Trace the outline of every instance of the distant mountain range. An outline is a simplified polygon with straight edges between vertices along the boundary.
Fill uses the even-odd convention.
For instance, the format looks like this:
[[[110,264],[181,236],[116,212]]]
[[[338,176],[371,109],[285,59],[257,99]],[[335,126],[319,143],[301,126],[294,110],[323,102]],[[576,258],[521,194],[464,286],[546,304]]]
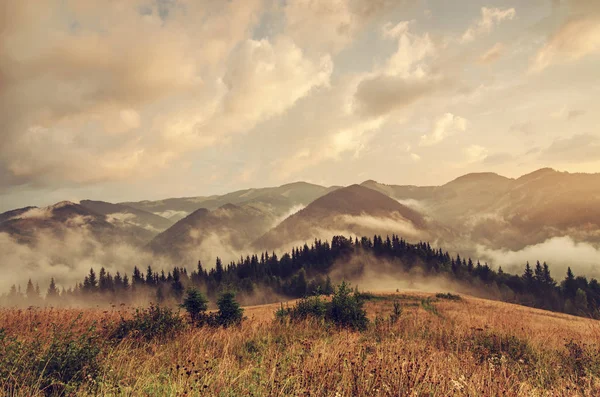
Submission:
[[[430,237],[428,230],[428,223],[421,214],[384,194],[366,187],[358,185],[352,185],[331,192],[317,199],[301,210],[287,218],[270,230],[255,242],[254,246],[259,249],[273,249],[285,246],[291,247],[317,238],[326,239],[336,234],[353,235],[372,235],[376,233],[400,234],[405,236],[409,239],[424,239]]]
[[[326,239],[335,234],[353,235],[398,234],[410,241],[428,240],[463,251],[478,245],[496,249],[518,250],[554,237],[569,236],[576,240],[600,245],[600,174],[574,174],[547,169],[542,169],[516,179],[507,178],[493,173],[468,174],[441,186],[407,186],[382,184],[372,180],[346,187],[327,187],[301,182],[276,187],[242,190],[218,196],[173,198],[163,200],[120,203],[84,200],[79,203],[62,202],[46,208],[25,207],[0,214],[0,233],[4,232],[20,244],[31,245],[42,235],[58,238],[67,231],[85,230],[88,236],[102,243],[114,241],[126,242],[138,248],[167,258],[171,261],[189,263],[210,254],[217,255],[224,251],[233,256],[254,251],[283,249],[319,238]]]
[[[95,212],[82,205],[66,201],[64,201],[44,208],[28,207],[0,214],[0,233],[6,233],[21,244],[36,244],[42,239],[54,239],[58,242],[62,241],[68,232],[84,235],[99,243],[109,243],[117,241],[125,242],[134,245],[142,244],[153,237],[153,233],[136,225]]]

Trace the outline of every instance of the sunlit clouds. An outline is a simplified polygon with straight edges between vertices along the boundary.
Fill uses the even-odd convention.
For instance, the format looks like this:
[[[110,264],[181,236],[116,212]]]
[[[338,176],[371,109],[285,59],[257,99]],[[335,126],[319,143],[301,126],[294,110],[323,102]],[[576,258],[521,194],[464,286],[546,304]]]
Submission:
[[[581,0],[521,2],[514,0],[495,3],[477,0],[467,2],[360,0],[254,0],[225,2],[180,0],[86,1],[47,0],[8,2],[0,8],[0,206],[2,210],[27,205],[48,205],[58,197],[81,199],[90,197],[112,201],[220,193],[253,186],[277,185],[296,180],[310,180],[329,185],[342,185],[374,179],[389,183],[440,184],[467,172],[488,171],[515,176],[543,166],[589,172],[598,171],[600,157],[586,147],[596,148],[598,140],[600,36],[600,8],[596,2]],[[525,135],[515,126],[527,126]],[[404,173],[390,173],[400,167]]]

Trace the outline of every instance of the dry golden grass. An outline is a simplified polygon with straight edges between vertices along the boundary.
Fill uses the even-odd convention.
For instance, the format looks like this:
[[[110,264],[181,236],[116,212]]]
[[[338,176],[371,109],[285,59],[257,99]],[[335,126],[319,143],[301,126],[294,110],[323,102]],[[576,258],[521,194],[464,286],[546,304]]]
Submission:
[[[246,319],[240,329],[189,328],[169,341],[142,342],[127,340],[115,345],[106,345],[101,355],[101,375],[78,388],[79,395],[178,396],[188,395],[231,396],[537,396],[600,395],[599,322],[502,303],[467,297],[460,301],[436,300],[423,304],[428,294],[389,295],[369,301],[365,306],[371,319],[379,318],[362,334],[308,321],[298,324],[278,323],[273,314],[280,304],[246,307]],[[78,327],[84,327],[92,323],[117,321],[122,313],[117,311],[37,310],[22,311],[3,309],[0,313],[0,328],[23,339],[46,335],[54,322],[69,323],[81,315]],[[403,312],[398,324],[387,321],[395,299],[402,303]],[[582,356],[572,353],[564,346],[572,340],[582,347]],[[490,340],[499,340],[508,345],[497,351],[485,343]],[[34,391],[24,386],[11,394],[20,396],[33,395]]]

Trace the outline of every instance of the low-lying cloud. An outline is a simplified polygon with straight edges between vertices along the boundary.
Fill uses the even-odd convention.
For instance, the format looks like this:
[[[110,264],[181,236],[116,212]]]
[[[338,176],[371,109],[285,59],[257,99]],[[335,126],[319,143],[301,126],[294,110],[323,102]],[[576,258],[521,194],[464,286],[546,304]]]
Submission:
[[[504,270],[521,274],[526,263],[534,264],[538,261],[547,262],[555,279],[562,279],[566,273],[567,267],[571,267],[576,274],[591,277],[600,277],[600,247],[584,242],[578,242],[568,236],[551,238],[542,243],[528,246],[519,251],[505,250],[494,250],[481,245],[476,248],[479,256],[488,260],[495,266],[502,266]]]

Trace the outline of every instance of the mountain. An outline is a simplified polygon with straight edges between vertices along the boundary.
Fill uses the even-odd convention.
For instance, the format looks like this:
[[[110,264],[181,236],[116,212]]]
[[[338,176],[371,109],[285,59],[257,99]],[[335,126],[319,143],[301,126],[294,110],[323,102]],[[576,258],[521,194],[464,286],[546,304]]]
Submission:
[[[99,214],[106,215],[109,222],[122,222],[145,229],[156,234],[163,231],[175,223],[168,219],[152,213],[125,205],[121,204],[115,204],[103,201],[81,200],[80,205]]]
[[[288,248],[295,244],[300,244],[318,238],[329,238],[334,234],[371,235],[375,233],[395,233],[414,239],[424,238],[428,236],[428,221],[416,211],[402,204],[382,193],[359,185],[354,185],[338,189],[314,201],[305,208],[290,216],[273,229],[255,241],[254,246],[261,249]]]
[[[298,206],[305,206],[317,198],[337,188],[338,187],[325,187],[304,182],[297,182],[275,187],[240,190],[226,194],[200,197],[174,198],[156,201],[125,202],[120,204],[156,214],[174,221],[181,219],[200,208],[205,208],[211,210],[216,209],[226,204],[233,204],[240,205],[253,203],[264,206],[271,212],[275,214],[282,214]]]
[[[29,206],[27,207],[21,208],[8,211],[0,214],[0,224],[4,222],[5,221],[16,218],[20,215],[33,209],[34,209],[38,208],[33,206]]]
[[[427,215],[447,227],[457,231],[457,240],[444,243],[456,243],[462,247],[480,244],[489,248],[519,250],[529,245],[538,244],[554,237],[570,236],[579,241],[600,243],[600,174],[574,174],[545,168],[515,179],[508,178],[492,173],[467,174],[441,186],[424,188],[378,184],[373,181],[365,181],[363,185],[378,190],[411,207],[422,209]]]
[[[176,223],[171,227],[158,235],[149,243],[148,247],[154,254],[166,256],[177,263],[186,264],[194,263],[198,260],[212,261],[216,255],[220,255],[223,260],[231,260],[239,258],[239,253],[243,251],[254,239],[267,231],[277,223],[277,217],[257,206],[250,204],[240,205],[226,204],[214,210],[203,208],[199,209]]]
[[[24,244],[33,244],[48,238],[60,241],[69,233],[78,234],[83,240],[89,239],[102,243],[121,241],[134,244],[138,244],[150,238],[146,230],[120,222],[109,222],[106,216],[93,211],[81,205],[67,201],[63,201],[44,208],[28,207],[0,214],[0,233],[7,233],[19,243]]]

